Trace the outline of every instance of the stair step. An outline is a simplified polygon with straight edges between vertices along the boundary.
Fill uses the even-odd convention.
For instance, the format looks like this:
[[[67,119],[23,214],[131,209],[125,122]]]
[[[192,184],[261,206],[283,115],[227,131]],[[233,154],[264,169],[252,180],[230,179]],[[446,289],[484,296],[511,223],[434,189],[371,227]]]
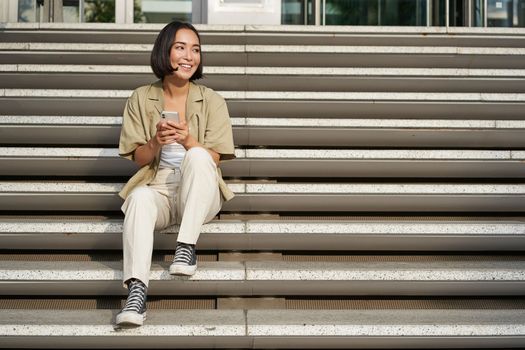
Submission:
[[[335,101],[343,100],[346,101],[361,101],[366,99],[384,101],[417,101],[430,102],[434,101],[453,102],[523,102],[525,99],[525,93],[481,93],[477,92],[463,93],[439,93],[411,92],[407,93],[373,92],[333,92],[319,91],[315,92],[301,91],[217,91],[227,100],[273,100],[277,99],[284,100],[310,100]],[[77,98],[81,99],[90,98],[125,99],[129,97],[133,91],[131,90],[118,90],[114,89],[110,90],[94,89],[18,89],[2,88],[0,91],[0,97],[37,98]]]
[[[203,67],[205,74],[220,75],[287,76],[307,76],[311,78],[316,76],[331,77],[351,76],[362,77],[387,77],[398,78],[409,77],[430,79],[435,78],[497,78],[513,78],[518,79],[525,78],[525,69],[494,69],[446,68],[383,68],[327,67],[289,67],[283,66],[279,67],[221,66],[210,66]],[[153,74],[151,67],[147,65],[68,65],[46,64],[41,65],[31,64],[0,64],[0,73],[7,73],[54,74],[58,73],[71,74],[86,74],[90,75],[103,74]]]
[[[338,147],[430,147],[441,148],[446,147],[491,148],[525,148],[524,136],[525,121],[473,121],[467,125],[440,123],[425,126],[416,120],[391,120],[391,124],[376,120],[351,120],[345,125],[345,119],[334,119],[318,120],[317,124],[311,119],[304,122],[290,118],[245,118],[231,118],[235,143],[240,146],[298,146],[319,147],[325,146]],[[31,116],[31,117],[0,116],[0,132],[2,145],[87,145],[114,146],[118,145],[121,121],[121,117],[67,117],[72,122],[62,122],[61,118],[55,117],[60,120],[52,122],[52,117]],[[89,118],[90,122],[79,121]],[[79,120],[78,124],[70,123]],[[291,125],[285,126],[286,121]]]
[[[409,92],[413,91],[426,92],[493,92],[508,93],[525,91],[525,70],[515,69],[487,69],[393,68],[336,68],[282,67],[220,67],[208,66],[203,68],[206,78],[201,83],[216,90],[254,90],[269,91],[277,89],[296,91],[360,91]],[[155,78],[149,66],[127,65],[54,65],[8,64],[0,66],[0,75],[6,88],[52,88],[59,86],[69,89],[81,89],[89,86],[104,89],[127,89],[151,83]]]
[[[266,25],[210,25],[196,24],[203,43],[265,44],[340,45],[375,45],[446,46],[451,44],[468,47],[477,46],[500,47],[523,47],[522,35],[523,31],[519,28],[420,27],[398,26],[352,26],[350,31],[348,26],[311,26],[283,25],[276,26]],[[133,43],[141,43],[152,44],[164,24],[144,24],[136,25],[97,23],[43,23],[4,23],[2,29],[3,40],[7,42],[33,41],[38,42]]]
[[[525,151],[471,150],[372,150],[330,149],[236,149],[237,159],[220,165],[224,176],[241,177],[398,177],[435,177],[437,172],[441,178],[449,177],[470,178],[525,178]],[[7,176],[131,176],[139,169],[134,163],[119,157],[117,148],[70,148],[0,147],[0,175]]]
[[[135,349],[151,345],[152,336],[160,338],[155,340],[156,347],[173,347],[174,345],[184,347],[222,346],[245,347],[249,341],[246,337],[246,318],[242,310],[182,310],[148,312],[148,325],[141,329],[117,330],[111,325],[118,310],[102,310],[92,311],[86,310],[38,311],[29,321],[30,315],[36,312],[30,310],[4,310],[5,317],[0,318],[0,333],[6,345],[14,347],[31,345],[39,347],[46,343],[38,340],[39,338],[50,340],[53,347],[77,347],[81,344],[92,347],[112,347],[125,345]],[[142,333],[145,337],[136,337]],[[151,328],[151,333],[148,332],[147,327]],[[147,337],[149,341],[145,342]]]
[[[174,346],[186,348],[204,347],[243,348],[295,348],[299,347],[370,348],[386,347],[390,348],[425,347],[524,347],[525,343],[522,335],[525,331],[524,310],[317,310],[313,311],[301,310],[187,310],[150,310],[145,325],[137,329],[116,329],[112,326],[117,310],[4,310],[4,317],[0,318],[0,332],[5,347],[80,347],[103,348],[124,346],[128,348],[147,348],[154,340],[156,348],[170,348]]]
[[[450,118],[461,116],[461,118],[494,119],[496,115],[503,119],[523,119],[524,93],[428,93],[416,92],[412,93],[366,92],[308,92],[286,91],[219,91],[226,100],[232,117],[274,117],[276,113],[284,117],[296,117],[300,115],[304,117],[349,117],[353,116],[378,118],[383,116],[407,118],[429,118],[438,119],[448,114]],[[128,90],[70,89],[0,89],[0,106],[4,114],[58,114],[57,105],[60,105],[60,114],[79,114],[89,112],[90,115],[119,115],[123,110],[125,101],[132,91]],[[21,99],[24,103],[20,104]]]
[[[462,120],[444,119],[440,120],[396,119],[340,119],[328,118],[318,119],[296,118],[231,118],[236,145],[293,146],[329,146],[350,147],[354,146],[375,147],[473,147],[481,148],[496,147],[525,148],[525,120]],[[25,144],[40,145],[52,144],[77,145],[118,145],[122,117],[112,116],[24,116],[2,115],[0,119],[0,144],[9,145]],[[82,132],[78,133],[80,127]]]
[[[198,298],[155,296],[149,295],[146,302],[148,310],[197,310],[211,309],[236,310],[240,309],[251,310],[259,309],[266,310],[274,309],[281,310],[418,310],[441,310],[445,309],[456,310],[470,310],[474,309],[483,310],[516,310],[525,309],[525,299],[521,297],[417,297],[390,297],[386,298],[374,297],[317,297],[313,298],[303,297],[238,297]],[[29,298],[22,296],[20,297],[8,297],[0,299],[0,310],[120,310],[124,305],[126,300],[125,296],[81,297],[73,297]]]
[[[363,45],[255,45],[249,44],[243,45],[203,44],[202,49],[208,65],[216,65],[235,66],[248,64],[252,66],[282,66],[291,65],[299,67],[306,66],[315,67],[319,62],[323,62],[323,66],[342,67],[378,67],[443,68],[496,68],[519,69],[525,68],[523,60],[525,48],[521,47],[468,47],[444,46],[374,46],[367,43]],[[153,44],[117,43],[95,43],[27,42],[0,42],[0,63],[5,64],[112,64],[147,65]]]
[[[522,256],[515,260],[505,256],[503,260],[482,257],[478,260],[460,259],[445,261],[426,260],[422,261],[368,261],[333,262],[325,261],[288,261],[200,262],[196,274],[191,277],[170,276],[167,271],[170,262],[153,261],[151,269],[149,294],[154,295],[243,295],[247,296],[266,295],[456,295],[521,295],[525,284],[525,261]],[[1,295],[96,295],[103,294],[124,295],[126,290],[122,286],[122,261],[35,261],[1,260],[0,265]]]
[[[223,210],[247,212],[253,211],[274,212],[284,211],[301,212],[316,211],[361,212],[376,211],[385,212],[394,210],[398,212],[408,211],[415,212],[519,212],[525,210],[525,184],[496,184],[492,183],[476,184],[410,183],[266,183],[234,182],[229,184],[230,189],[236,193],[236,198],[224,204]],[[124,184],[120,183],[41,181],[12,182],[2,181],[0,185],[0,210],[22,211],[35,210],[70,210],[101,211],[108,210],[119,211],[123,201],[116,195]]]
[[[339,250],[354,251],[358,250],[411,251],[425,250],[444,251],[508,251],[525,250],[525,221],[517,219],[481,220],[465,219],[461,221],[433,221],[428,218],[421,221],[391,221],[372,218],[366,221],[328,220],[262,221],[258,220],[238,221],[234,220],[217,220],[203,226],[198,245],[198,249],[213,250]],[[122,219],[99,219],[87,220],[83,218],[75,220],[74,217],[42,219],[36,216],[0,218],[0,234],[3,249],[65,250],[70,249],[118,250],[122,248]],[[155,234],[154,249],[175,249],[175,235],[179,226],[175,225]]]

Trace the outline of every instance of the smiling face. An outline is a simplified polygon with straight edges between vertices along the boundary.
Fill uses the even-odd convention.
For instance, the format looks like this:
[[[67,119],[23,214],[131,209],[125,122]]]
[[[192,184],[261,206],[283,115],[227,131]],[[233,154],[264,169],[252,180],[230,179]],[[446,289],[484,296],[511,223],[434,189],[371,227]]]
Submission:
[[[173,69],[178,67],[178,71],[173,72],[173,77],[179,79],[188,81],[193,75],[196,72],[201,61],[200,48],[200,44],[199,39],[193,31],[189,29],[181,28],[183,29],[178,30],[176,34],[175,39],[170,52],[170,62]]]

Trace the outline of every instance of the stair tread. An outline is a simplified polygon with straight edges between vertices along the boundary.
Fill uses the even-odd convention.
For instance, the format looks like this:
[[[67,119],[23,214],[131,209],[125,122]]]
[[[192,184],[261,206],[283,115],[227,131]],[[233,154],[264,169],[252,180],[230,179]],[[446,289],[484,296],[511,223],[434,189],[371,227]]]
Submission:
[[[493,335],[516,335],[523,334],[525,327],[524,321],[525,311],[521,310],[319,310],[312,311],[300,310],[248,310],[246,314],[240,310],[170,310],[148,311],[148,320],[143,328],[126,331],[136,335],[159,335],[152,332],[155,326],[167,326],[167,329],[156,331],[168,335],[191,335],[186,327],[191,327],[196,335],[226,335],[233,331],[238,335],[244,335],[245,326],[248,326],[248,335],[355,335],[392,335],[401,336],[416,335],[439,336],[449,335],[470,336]],[[88,326],[80,335],[116,335],[112,325],[107,321],[113,318],[118,310],[37,310],[2,310],[4,316],[0,318],[3,335],[39,334],[54,335],[65,335],[75,330],[82,331],[83,326]],[[21,328],[9,329],[14,325],[27,325],[28,329]],[[373,325],[382,325],[387,327],[378,327],[373,331]],[[61,325],[57,328],[46,328],[53,325]],[[209,329],[211,325],[218,328]],[[496,327],[500,325],[509,327]]]
[[[305,118],[234,118],[230,119],[234,127],[246,126],[259,127],[291,128],[298,127],[353,128],[393,128],[408,129],[412,128],[463,129],[525,129],[525,120],[490,120],[462,119],[376,119],[350,118],[325,118],[321,119]],[[41,127],[60,125],[107,126],[121,126],[122,116],[48,116],[36,115],[32,116],[0,115],[0,125],[24,126],[31,125],[37,125]]]
[[[359,160],[376,159],[415,160],[421,159],[458,160],[525,160],[525,151],[519,150],[448,150],[384,149],[365,150],[359,149],[284,149],[273,148],[269,149],[246,149],[238,147],[235,151],[237,158],[269,159],[273,158],[313,159],[317,160],[332,159],[339,159],[346,160],[355,159]],[[0,147],[0,159],[4,158],[8,159],[13,157],[38,158],[48,157],[65,158],[119,158],[118,148],[85,148],[57,147]]]
[[[334,92],[320,91],[316,92],[304,91],[219,91],[217,92],[227,100],[245,100],[249,101],[266,100],[280,100],[281,102],[298,100],[345,101],[343,102],[370,100],[386,101],[423,102],[479,102],[483,103],[500,102],[513,102],[517,103],[525,101],[525,93],[497,93],[475,92]],[[117,99],[126,99],[132,94],[133,90],[113,89],[20,89],[2,88],[0,92],[0,97],[7,98],[11,97],[40,98],[94,98]]]
[[[343,195],[358,194],[406,195],[413,194],[444,194],[465,195],[469,194],[484,195],[496,194],[519,195],[525,194],[525,184],[517,183],[504,184],[487,182],[483,183],[454,183],[432,182],[419,183],[401,182],[392,183],[376,182],[372,183],[348,182],[331,183],[313,182],[294,182],[290,181],[269,183],[265,181],[227,181],[228,185],[232,191],[238,194],[277,194],[281,195],[292,194],[339,194]],[[118,182],[92,182],[61,180],[50,180],[40,181],[28,180],[26,181],[0,181],[0,194],[5,193],[101,193],[115,194],[123,188],[124,183]]]
[[[288,261],[200,262],[196,274],[191,277],[170,276],[167,272],[168,262],[153,262],[150,277],[152,281],[182,280],[187,281],[267,281],[278,284],[282,281],[473,281],[491,281],[495,283],[499,281],[525,281],[525,260],[503,261],[486,260],[488,261],[473,261],[375,262],[294,262]],[[5,283],[9,281],[87,281],[118,281],[122,279],[122,261],[35,261],[1,260],[0,279]]]
[[[387,76],[395,78],[414,76],[429,79],[440,76],[451,77],[475,78],[484,77],[490,78],[501,77],[506,77],[514,79],[525,77],[525,69],[504,69],[448,68],[373,68],[333,67],[329,68],[317,67],[258,67],[226,66],[205,66],[204,74],[237,75],[249,74],[254,75],[280,75],[295,76],[299,75],[320,76],[362,76],[371,77],[376,76],[383,77]],[[37,73],[41,74],[54,73],[64,73],[73,74],[77,73],[100,74],[119,74],[123,73],[142,74],[152,74],[151,67],[147,65],[114,65],[92,64],[66,64],[62,65],[48,64],[0,64],[0,73]]]
[[[258,44],[233,45],[221,44],[202,44],[203,51],[207,53],[217,52],[240,53],[318,53],[345,54],[357,53],[378,54],[402,54],[463,55],[507,55],[516,56],[525,55],[525,48],[517,47],[464,47],[460,48],[453,46],[404,46],[400,45],[390,46],[361,45],[359,46],[349,45],[276,45],[268,44],[264,45]],[[75,52],[150,52],[154,44],[112,43],[40,42],[4,42],[0,43],[0,50],[23,51],[47,51],[52,52],[56,51]]]
[[[217,220],[203,225],[201,233],[248,233],[252,234],[269,233],[292,234],[296,233],[309,234],[323,233],[340,234],[426,234],[457,234],[518,235],[525,234],[525,220],[518,219],[486,220],[481,219],[475,220],[448,221],[427,219],[423,221],[399,220],[394,221],[373,219],[364,221],[354,220],[339,220],[335,221],[327,220],[261,220]],[[51,218],[43,220],[37,217],[25,216],[8,219],[0,217],[0,233],[21,233],[38,232],[45,233],[49,232],[66,233],[121,233],[123,219],[104,219],[96,218],[92,220],[78,219],[63,217],[55,219]],[[159,232],[166,233],[176,233],[179,225],[173,225]]]

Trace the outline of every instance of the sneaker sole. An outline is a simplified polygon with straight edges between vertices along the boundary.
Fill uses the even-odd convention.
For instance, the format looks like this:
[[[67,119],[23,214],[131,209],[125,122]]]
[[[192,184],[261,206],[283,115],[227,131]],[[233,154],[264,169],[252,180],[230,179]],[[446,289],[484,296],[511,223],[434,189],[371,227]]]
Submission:
[[[195,274],[197,267],[197,265],[187,266],[189,265],[182,265],[172,264],[169,268],[169,274],[174,275],[191,276]]]
[[[146,317],[146,313],[142,314],[132,311],[125,311],[127,312],[122,312],[117,315],[116,318],[116,324],[120,326],[142,326]]]

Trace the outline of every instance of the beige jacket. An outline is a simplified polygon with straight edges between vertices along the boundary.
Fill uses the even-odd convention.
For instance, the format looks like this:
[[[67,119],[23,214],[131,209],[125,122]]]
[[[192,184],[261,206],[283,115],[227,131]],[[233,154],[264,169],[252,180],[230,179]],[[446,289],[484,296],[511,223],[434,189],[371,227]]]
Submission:
[[[190,133],[201,144],[206,148],[211,149],[220,154],[220,160],[235,159],[232,129],[227,106],[224,99],[213,90],[198,84],[190,83],[190,87],[186,107],[186,119]],[[160,115],[164,105],[162,83],[160,80],[152,84],[143,86],[136,89],[127,101],[124,111],[119,146],[119,155],[132,161],[135,149],[139,146],[147,143],[156,134],[156,125],[160,119]],[[137,172],[127,183],[119,194],[124,199],[137,186],[148,184],[153,180],[159,167],[160,157],[160,151],[151,163],[140,168]],[[219,187],[222,195],[227,202],[235,196],[224,182],[219,168],[217,174]]]

